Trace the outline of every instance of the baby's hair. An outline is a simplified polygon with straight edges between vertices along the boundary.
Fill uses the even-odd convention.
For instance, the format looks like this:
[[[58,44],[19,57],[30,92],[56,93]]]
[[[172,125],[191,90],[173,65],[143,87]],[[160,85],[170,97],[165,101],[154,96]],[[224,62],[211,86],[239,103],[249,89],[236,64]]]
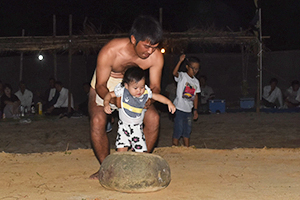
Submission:
[[[124,83],[130,84],[128,83],[135,81],[133,82],[137,82],[136,83],[143,79],[145,79],[145,74],[143,69],[142,69],[138,66],[130,65],[132,66],[128,66],[128,68],[125,73],[122,81],[121,84],[123,86],[126,84]]]

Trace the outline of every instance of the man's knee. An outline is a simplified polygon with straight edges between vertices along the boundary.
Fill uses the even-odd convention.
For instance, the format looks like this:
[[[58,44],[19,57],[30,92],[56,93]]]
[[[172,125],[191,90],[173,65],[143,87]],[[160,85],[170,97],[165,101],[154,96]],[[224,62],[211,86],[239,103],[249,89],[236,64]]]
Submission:
[[[159,125],[160,116],[159,116],[158,112],[154,109],[150,110],[148,110],[145,114],[144,122],[145,126],[146,127],[150,129],[157,129]]]

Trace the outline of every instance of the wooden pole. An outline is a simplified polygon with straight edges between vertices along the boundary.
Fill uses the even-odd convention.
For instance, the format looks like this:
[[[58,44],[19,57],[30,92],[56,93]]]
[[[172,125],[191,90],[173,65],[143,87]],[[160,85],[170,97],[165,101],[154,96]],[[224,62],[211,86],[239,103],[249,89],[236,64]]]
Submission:
[[[69,90],[68,97],[69,97],[68,100],[68,112],[70,115],[71,111],[71,96],[72,98],[71,91],[72,82],[71,84],[72,66],[71,68],[72,64],[72,15],[69,15],[69,50],[68,54],[69,66],[69,87],[68,92]]]
[[[163,9],[161,8],[159,8],[159,20],[161,27],[162,25],[162,17]]]
[[[259,13],[259,35],[258,40],[259,44],[258,55],[258,67],[257,84],[258,84],[257,91],[257,101],[256,112],[259,113],[260,111],[260,103],[262,99],[262,51],[263,53],[262,46],[262,35],[261,18],[261,9],[260,7],[258,11]]]
[[[53,62],[54,66],[54,79],[57,80],[57,60],[56,49],[55,48],[53,52],[54,64]],[[56,15],[53,15],[53,38],[55,41],[56,33]]]
[[[23,52],[22,50],[20,57],[20,68],[19,81],[22,81],[23,69]],[[23,29],[22,29],[22,36],[23,38],[25,34],[25,30]]]

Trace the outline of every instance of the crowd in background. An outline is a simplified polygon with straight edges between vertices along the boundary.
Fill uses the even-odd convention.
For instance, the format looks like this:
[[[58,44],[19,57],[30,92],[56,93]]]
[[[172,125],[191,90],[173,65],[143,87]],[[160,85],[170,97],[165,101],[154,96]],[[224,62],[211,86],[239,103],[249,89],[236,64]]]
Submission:
[[[88,82],[83,84],[83,89],[86,94],[86,100],[74,107],[73,95],[69,91],[68,89],[64,87],[62,81],[57,81],[53,78],[49,78],[49,88],[46,89],[44,93],[39,93],[33,94],[33,92],[28,89],[24,81],[19,81],[19,89],[15,93],[10,84],[0,82],[0,118],[12,118],[17,119],[28,114],[34,114],[38,112],[38,110],[45,115],[56,116],[60,116],[60,117],[73,115],[75,113],[82,115],[88,115],[88,94],[90,86]]]

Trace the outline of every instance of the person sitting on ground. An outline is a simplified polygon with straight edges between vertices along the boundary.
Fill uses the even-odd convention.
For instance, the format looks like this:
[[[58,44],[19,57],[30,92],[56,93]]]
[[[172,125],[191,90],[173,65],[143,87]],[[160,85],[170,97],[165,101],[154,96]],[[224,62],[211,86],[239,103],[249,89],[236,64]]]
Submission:
[[[71,96],[71,111],[68,110],[69,96],[69,90],[63,87],[62,82],[58,81],[55,82],[55,87],[58,92],[59,92],[59,96],[56,103],[54,105],[47,109],[47,110],[46,114],[55,115],[65,115],[69,114],[69,115],[74,111],[74,107],[72,93]]]
[[[4,93],[1,98],[1,110],[5,118],[13,118],[18,119],[20,114],[19,105],[20,107],[21,102],[16,95],[12,93],[12,88],[10,84],[5,84],[4,87]]]
[[[291,86],[286,90],[285,97],[286,95],[285,102],[285,106],[288,108],[292,108],[299,107],[300,105],[300,84],[298,80],[294,80],[293,82],[292,80]]]
[[[55,85],[56,82],[54,78],[50,78],[49,81],[49,88],[46,90],[44,95],[42,105],[43,103],[43,111],[45,112],[56,103],[59,96],[59,92],[56,90]]]
[[[4,93],[4,90],[2,81],[0,79],[0,99]]]
[[[33,100],[33,94],[30,90],[26,89],[26,86],[24,82],[22,81],[20,81],[19,85],[19,89],[15,94],[19,99],[21,101],[21,105],[25,108],[23,109],[27,108],[28,112],[30,110]]]
[[[174,127],[172,143],[173,145],[178,146],[179,142],[182,136],[184,146],[189,147],[190,143],[190,136],[192,129],[192,119],[197,121],[198,117],[198,95],[201,91],[199,82],[195,76],[198,72],[200,67],[200,60],[195,57],[191,57],[187,58],[184,54],[180,56],[180,59],[173,71],[174,78],[177,83],[177,88],[176,97],[174,101],[174,105],[176,106],[176,111],[174,121]],[[183,62],[188,72],[178,72],[179,68]]]
[[[208,114],[209,112],[209,100],[211,100],[215,98],[215,96],[214,92],[212,88],[206,84],[207,82],[207,77],[205,75],[201,75],[199,79],[200,83],[201,90],[200,99],[200,105],[198,107],[198,111],[199,113],[203,113]]]
[[[278,83],[278,81],[276,78],[272,78],[270,81],[270,85],[268,85],[263,88],[262,105],[268,108],[282,108],[283,106],[282,93],[280,89],[280,88],[277,87]]]
[[[118,152],[122,152],[127,151],[131,147],[132,150],[136,152],[147,152],[147,149],[145,137],[143,133],[143,123],[144,115],[146,111],[144,108],[146,103],[148,99],[154,99],[154,100],[168,105],[169,112],[174,113],[176,109],[172,102],[161,94],[152,93],[151,89],[145,84],[145,75],[144,70],[137,66],[126,66],[127,69],[124,75],[122,82],[117,85],[114,90],[106,95],[104,99],[104,111],[108,114],[112,113],[111,107],[109,103],[111,99],[117,97],[121,97],[121,107],[117,110],[119,110],[119,122],[118,135],[116,141],[116,147]]]

